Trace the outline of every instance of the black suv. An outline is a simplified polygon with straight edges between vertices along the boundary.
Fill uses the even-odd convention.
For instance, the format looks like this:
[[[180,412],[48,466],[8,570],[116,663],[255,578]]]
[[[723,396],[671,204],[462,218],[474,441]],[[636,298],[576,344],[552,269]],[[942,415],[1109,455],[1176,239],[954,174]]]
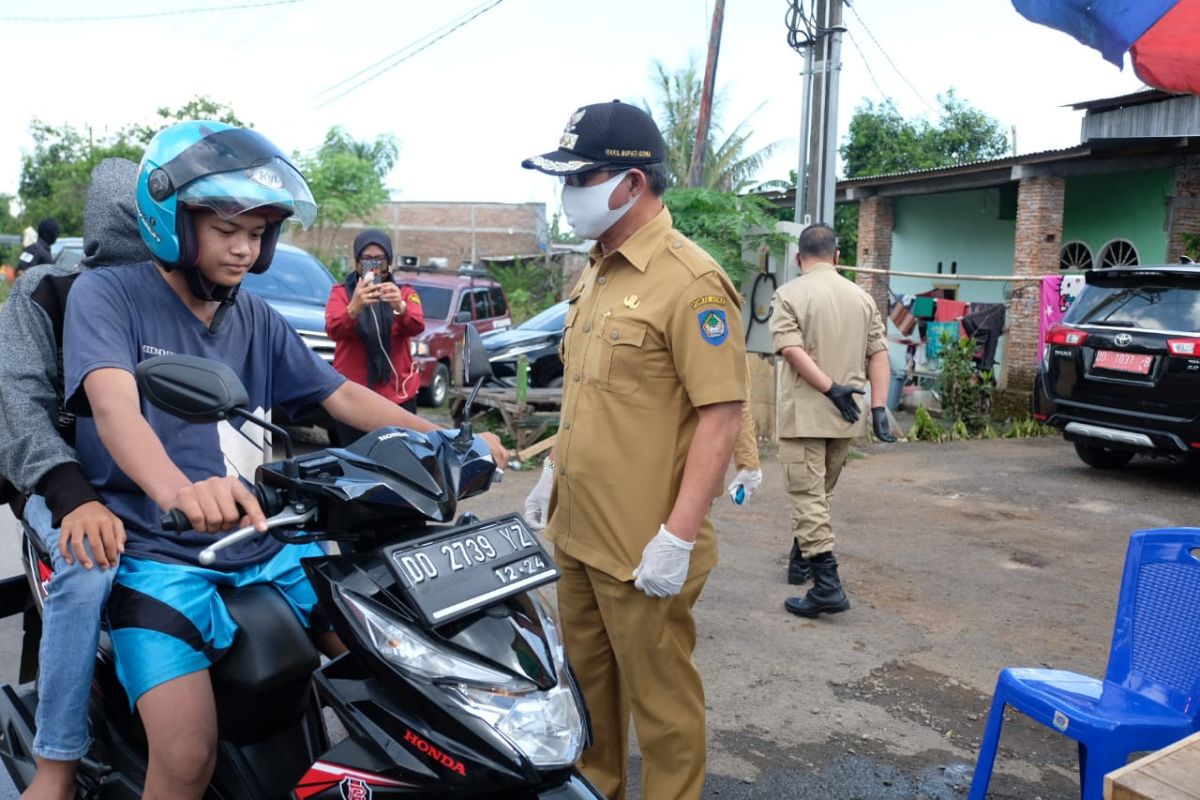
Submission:
[[[1104,469],[1124,466],[1137,453],[1176,456],[1200,456],[1200,266],[1190,264],[1112,268],[1086,272],[1085,286],[1060,323],[1049,330],[1033,393],[1033,417],[1060,428],[1086,464]]]

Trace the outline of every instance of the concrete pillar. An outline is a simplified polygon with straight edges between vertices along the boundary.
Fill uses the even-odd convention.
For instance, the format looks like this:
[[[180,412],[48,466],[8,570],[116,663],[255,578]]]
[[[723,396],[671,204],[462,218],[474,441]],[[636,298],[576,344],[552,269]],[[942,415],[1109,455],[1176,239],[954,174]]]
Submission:
[[[859,207],[857,258],[857,266],[879,269],[890,269],[894,220],[892,198],[874,196],[861,201]],[[859,273],[856,280],[875,300],[881,314],[886,320],[890,306],[889,291],[889,276],[866,273]]]
[[[1065,178],[1052,176],[1035,176],[1019,180],[1014,257],[1014,275],[1037,276],[1058,273],[1062,233]],[[1040,308],[1040,284],[1022,281],[1014,284],[1014,294],[1008,309],[1008,330],[1003,371],[1007,392],[1027,396],[1032,388],[1038,361],[1038,335]]]

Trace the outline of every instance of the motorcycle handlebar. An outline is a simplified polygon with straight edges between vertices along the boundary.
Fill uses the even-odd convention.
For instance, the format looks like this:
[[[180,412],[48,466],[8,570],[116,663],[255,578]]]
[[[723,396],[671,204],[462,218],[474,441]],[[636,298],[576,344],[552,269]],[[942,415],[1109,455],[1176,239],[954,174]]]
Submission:
[[[215,561],[217,552],[241,541],[263,533],[251,525],[230,532],[201,551],[198,559],[201,564],[206,566],[210,565]],[[267,530],[301,524],[313,520],[317,515],[317,507],[310,507],[299,511],[288,508],[267,519]]]

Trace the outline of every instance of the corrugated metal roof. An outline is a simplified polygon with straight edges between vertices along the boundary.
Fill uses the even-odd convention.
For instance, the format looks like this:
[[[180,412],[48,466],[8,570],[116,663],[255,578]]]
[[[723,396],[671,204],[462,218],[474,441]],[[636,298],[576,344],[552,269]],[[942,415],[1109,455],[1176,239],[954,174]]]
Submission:
[[[970,162],[948,166],[928,168],[838,180],[838,185],[859,185],[874,181],[940,173],[952,173],[962,171],[977,171],[981,168],[998,168],[1026,163],[1032,163],[1067,156],[1082,155],[1091,151],[1087,145],[1076,145],[1068,148],[1054,149],[995,159]]]
[[[1099,110],[1154,102],[1181,95],[1178,93],[1174,93],[1152,88],[1147,88],[1133,93],[1107,98],[1096,99],[1067,104],[1061,107],[1068,107],[1078,110]]]

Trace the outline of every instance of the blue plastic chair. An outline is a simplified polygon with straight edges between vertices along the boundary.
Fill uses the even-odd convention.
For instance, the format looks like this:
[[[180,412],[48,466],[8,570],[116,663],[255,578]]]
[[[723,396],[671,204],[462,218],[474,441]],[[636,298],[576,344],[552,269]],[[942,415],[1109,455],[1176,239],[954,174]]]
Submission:
[[[1200,729],[1200,528],[1178,528],[1134,532],[1129,541],[1106,675],[1103,681],[1071,672],[1045,669],[1005,668],[999,674],[968,800],[985,800],[999,741],[1006,705],[1078,742],[1082,800],[1102,800],[1104,774],[1126,764],[1130,753],[1160,749]]]

